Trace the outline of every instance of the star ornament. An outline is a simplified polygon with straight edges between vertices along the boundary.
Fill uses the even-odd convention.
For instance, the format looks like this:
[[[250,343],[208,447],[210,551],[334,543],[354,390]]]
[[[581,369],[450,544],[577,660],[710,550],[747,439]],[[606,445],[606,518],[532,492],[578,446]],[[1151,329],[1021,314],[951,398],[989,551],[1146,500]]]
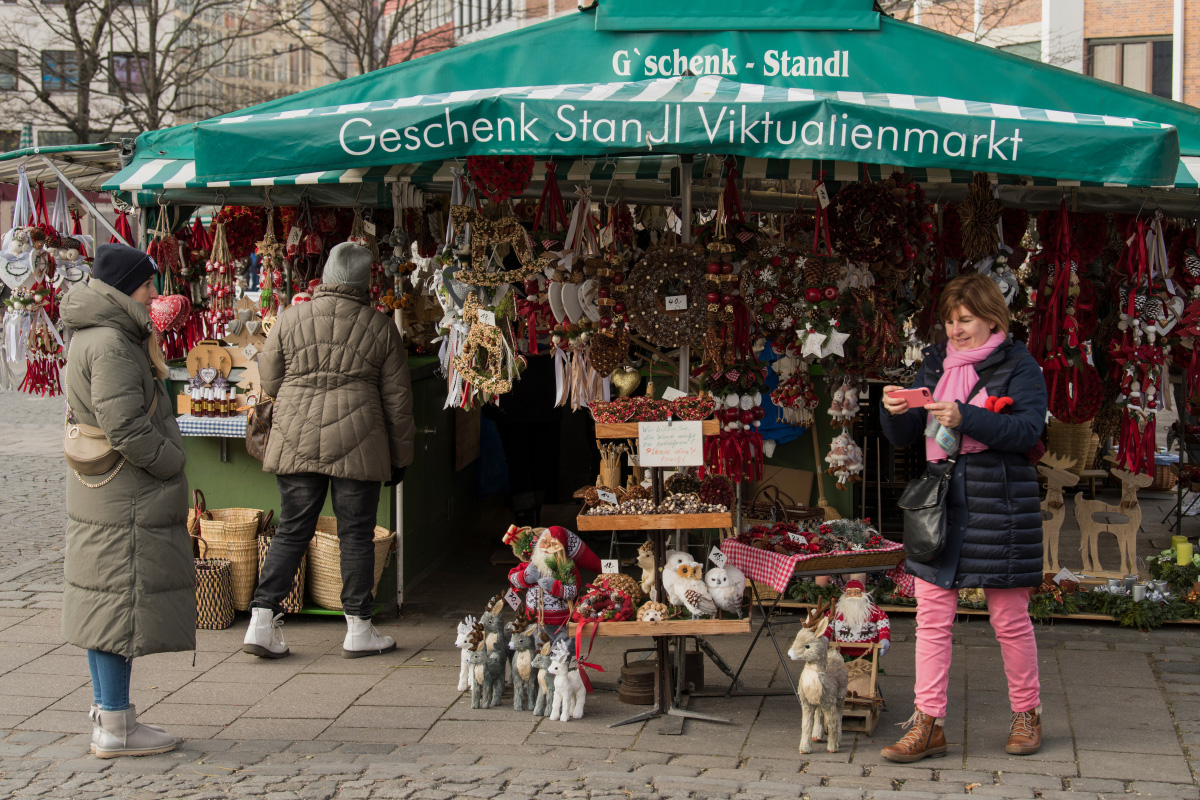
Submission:
[[[821,357],[826,357],[832,355],[836,355],[840,357],[845,357],[844,348],[845,342],[850,338],[849,334],[834,330],[826,339]]]
[[[802,349],[802,357],[805,358],[811,356],[816,359],[822,358],[822,346],[827,336],[810,330],[804,333],[804,343]]]

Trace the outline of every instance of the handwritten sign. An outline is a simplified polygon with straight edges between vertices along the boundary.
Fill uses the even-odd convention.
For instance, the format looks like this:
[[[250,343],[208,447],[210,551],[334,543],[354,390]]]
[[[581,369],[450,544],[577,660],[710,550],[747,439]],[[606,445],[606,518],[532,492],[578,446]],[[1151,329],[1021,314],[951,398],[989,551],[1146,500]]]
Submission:
[[[726,555],[718,548],[714,547],[709,554],[709,560],[718,567],[723,567],[727,560]]]
[[[831,203],[827,189],[823,183],[816,187],[816,196],[820,204],[821,208],[828,208]]]
[[[478,319],[481,324],[495,327],[495,315],[493,311],[481,310],[478,313]]]
[[[667,387],[664,391],[662,398],[663,400],[670,401],[687,396],[686,393],[674,387]]]
[[[615,574],[619,572],[619,561],[616,559],[606,559],[601,561],[602,567],[602,574]]]
[[[259,352],[258,348],[253,344],[247,344],[241,351],[247,360],[251,361],[255,359]]]
[[[681,311],[688,309],[688,299],[687,295],[674,295],[665,297],[665,307],[666,311]]]
[[[504,599],[511,608],[515,611],[519,609],[521,602],[519,597],[514,589],[510,588],[504,596]]]
[[[601,502],[613,505],[617,504],[617,498],[615,494],[611,492],[600,490],[598,490],[597,494]]]
[[[370,221],[364,221],[363,226],[364,230],[367,235],[374,236],[376,233],[376,227],[374,223]]]
[[[639,464],[643,467],[669,467],[700,466],[704,464],[703,443],[703,423],[698,421],[679,421],[675,422],[642,422],[638,424],[639,446]]]
[[[791,541],[801,545],[807,545],[807,540],[801,535],[797,533],[789,533],[788,537]]]

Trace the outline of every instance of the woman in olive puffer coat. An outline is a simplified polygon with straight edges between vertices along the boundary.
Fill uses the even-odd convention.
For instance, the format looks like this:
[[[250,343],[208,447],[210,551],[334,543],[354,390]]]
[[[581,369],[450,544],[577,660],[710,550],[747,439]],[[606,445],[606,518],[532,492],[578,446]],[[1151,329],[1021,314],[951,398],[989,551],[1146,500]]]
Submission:
[[[111,472],[96,476],[68,475],[63,631],[66,641],[87,650],[94,691],[92,751],[101,757],[158,753],[174,749],[179,741],[158,729],[138,723],[128,695],[132,658],[143,655],[195,649],[195,567],[186,527],[188,505],[182,439],[161,381],[166,369],[147,310],[156,293],[152,282],[158,268],[144,252],[116,243],[98,247],[90,283],[77,285],[63,299],[60,316],[72,334],[66,371],[68,407],[74,422],[99,427],[123,459]]]

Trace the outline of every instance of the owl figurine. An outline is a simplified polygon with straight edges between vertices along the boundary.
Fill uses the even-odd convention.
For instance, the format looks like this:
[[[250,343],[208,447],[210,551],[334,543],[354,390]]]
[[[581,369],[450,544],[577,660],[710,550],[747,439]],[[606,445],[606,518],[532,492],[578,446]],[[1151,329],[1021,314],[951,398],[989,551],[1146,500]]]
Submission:
[[[732,566],[710,569],[705,576],[705,583],[712,599],[718,609],[734,615],[740,619],[742,615],[742,603],[746,582],[745,575],[737,568]]]
[[[673,589],[678,579],[678,573],[677,568],[681,565],[691,565],[696,564],[695,559],[689,554],[683,551],[667,551],[665,565],[663,569],[662,578],[663,587],[666,594],[666,602],[670,605],[679,606],[684,605],[682,598]]]
[[[717,608],[704,581],[703,565],[694,564],[680,564],[676,569],[676,577],[673,582],[674,590],[679,596],[683,605],[691,614],[693,619],[716,617]]]

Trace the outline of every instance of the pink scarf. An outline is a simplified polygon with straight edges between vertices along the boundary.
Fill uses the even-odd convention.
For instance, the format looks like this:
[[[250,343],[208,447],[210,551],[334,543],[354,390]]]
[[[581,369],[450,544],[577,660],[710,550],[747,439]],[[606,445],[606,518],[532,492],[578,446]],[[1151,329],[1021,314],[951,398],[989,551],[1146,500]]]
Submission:
[[[955,349],[952,343],[948,343],[943,364],[944,372],[935,389],[934,397],[937,402],[964,402],[979,378],[974,366],[989,357],[1008,338],[1004,333],[996,332],[991,335],[983,345],[974,349],[962,351]],[[928,461],[946,460],[948,453],[940,447],[932,437],[926,437],[926,456]],[[961,440],[960,453],[973,453],[988,450],[987,446],[970,437],[964,435]],[[988,395],[986,387],[981,387],[968,404],[981,408],[985,406]]]

